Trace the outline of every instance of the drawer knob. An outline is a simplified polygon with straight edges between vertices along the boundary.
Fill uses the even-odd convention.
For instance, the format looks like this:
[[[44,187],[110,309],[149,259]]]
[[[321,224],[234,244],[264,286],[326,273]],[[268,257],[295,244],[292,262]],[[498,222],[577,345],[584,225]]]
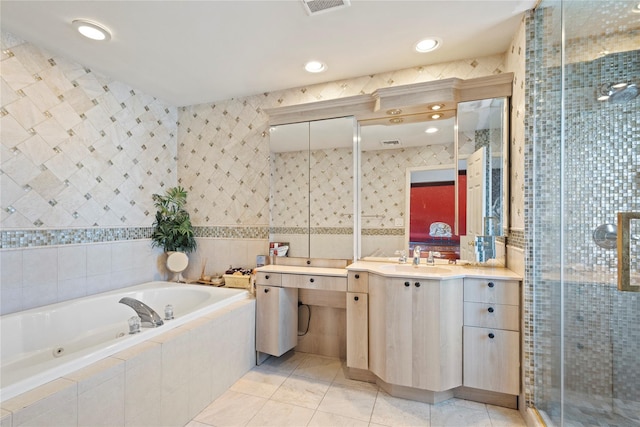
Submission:
[[[421,287],[420,282],[415,282],[415,287],[420,287],[420,285]]]
[[[488,282],[488,286],[489,288],[493,288],[495,286],[494,282]]]
[[[489,333],[488,336],[490,339],[496,338],[495,337],[494,333]]]
[[[267,289],[266,287],[264,290],[265,293],[268,293],[269,291],[268,287]]]
[[[493,307],[489,307],[488,310],[489,313],[493,313],[494,312],[494,308]]]
[[[358,301],[359,299],[358,295],[357,297],[356,295],[354,298],[355,301]]]
[[[314,278],[310,278],[310,282],[313,283],[314,282]]]
[[[408,282],[404,282],[405,287],[409,287],[410,286],[410,282],[406,281]]]
[[[269,275],[265,275],[265,279],[268,280],[270,276]]]
[[[306,263],[308,265],[312,264],[311,263],[311,260],[307,260]]]
[[[360,277],[360,275],[359,274],[355,274],[354,278],[355,276],[355,279],[359,279]]]

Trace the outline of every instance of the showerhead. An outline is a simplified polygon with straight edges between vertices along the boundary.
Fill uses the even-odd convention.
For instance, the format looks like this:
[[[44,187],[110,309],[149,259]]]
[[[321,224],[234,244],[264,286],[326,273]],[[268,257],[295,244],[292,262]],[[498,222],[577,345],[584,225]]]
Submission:
[[[638,96],[639,92],[637,85],[634,83],[615,83],[611,84],[603,84],[600,88],[600,92],[598,98],[599,101],[608,101],[614,103],[621,103],[629,101]]]

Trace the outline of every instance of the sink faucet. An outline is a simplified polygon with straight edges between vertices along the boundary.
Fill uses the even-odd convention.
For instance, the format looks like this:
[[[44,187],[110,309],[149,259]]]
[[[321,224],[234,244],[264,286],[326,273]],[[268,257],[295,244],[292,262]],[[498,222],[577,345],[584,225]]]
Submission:
[[[413,249],[413,265],[417,265],[416,266],[420,264],[420,260],[421,252],[422,248],[419,246],[415,246]]]
[[[435,261],[434,257],[439,257],[441,256],[440,252],[429,251],[428,254],[428,256],[426,262],[429,265],[435,265]]]
[[[135,311],[142,321],[141,324],[142,327],[149,327],[151,328],[163,325],[163,321],[161,317],[151,308],[147,305],[140,301],[136,299],[128,297],[124,297],[118,302],[126,305],[130,307]]]

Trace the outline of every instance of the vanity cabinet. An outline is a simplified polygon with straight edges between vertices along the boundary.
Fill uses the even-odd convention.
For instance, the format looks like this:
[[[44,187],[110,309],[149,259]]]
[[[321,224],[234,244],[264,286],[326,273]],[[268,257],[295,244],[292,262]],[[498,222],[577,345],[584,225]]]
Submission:
[[[368,272],[357,272],[349,271],[347,279],[346,310],[347,335],[346,362],[348,367],[366,370],[369,368],[369,343],[368,318],[369,314],[368,303]]]
[[[464,339],[463,384],[468,387],[518,396],[520,388],[520,314],[520,288],[518,280],[507,280],[464,278],[464,322],[463,335]]]
[[[391,384],[438,392],[448,390],[462,385],[462,336],[463,314],[462,306],[463,290],[463,280],[458,278],[454,279],[428,279],[412,277],[386,277],[370,273],[368,279],[369,301],[369,369],[384,381]]]
[[[277,273],[258,273],[256,277],[256,350],[274,356],[280,356],[297,345],[298,315],[298,288],[281,288],[281,275]]]

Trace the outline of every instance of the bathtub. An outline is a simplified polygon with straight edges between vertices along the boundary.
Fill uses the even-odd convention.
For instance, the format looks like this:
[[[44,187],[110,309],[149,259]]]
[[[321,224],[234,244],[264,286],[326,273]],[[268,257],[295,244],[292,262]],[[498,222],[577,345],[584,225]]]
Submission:
[[[10,314],[0,317],[0,399],[4,401],[60,377],[198,318],[241,300],[251,298],[247,290],[181,284],[170,282],[151,282],[139,285]],[[154,328],[143,328],[139,334],[129,334],[128,319],[136,314],[133,309],[118,302],[124,296],[136,298],[148,305],[164,318],[164,308],[168,303],[173,306],[174,320],[164,320],[164,325]]]

